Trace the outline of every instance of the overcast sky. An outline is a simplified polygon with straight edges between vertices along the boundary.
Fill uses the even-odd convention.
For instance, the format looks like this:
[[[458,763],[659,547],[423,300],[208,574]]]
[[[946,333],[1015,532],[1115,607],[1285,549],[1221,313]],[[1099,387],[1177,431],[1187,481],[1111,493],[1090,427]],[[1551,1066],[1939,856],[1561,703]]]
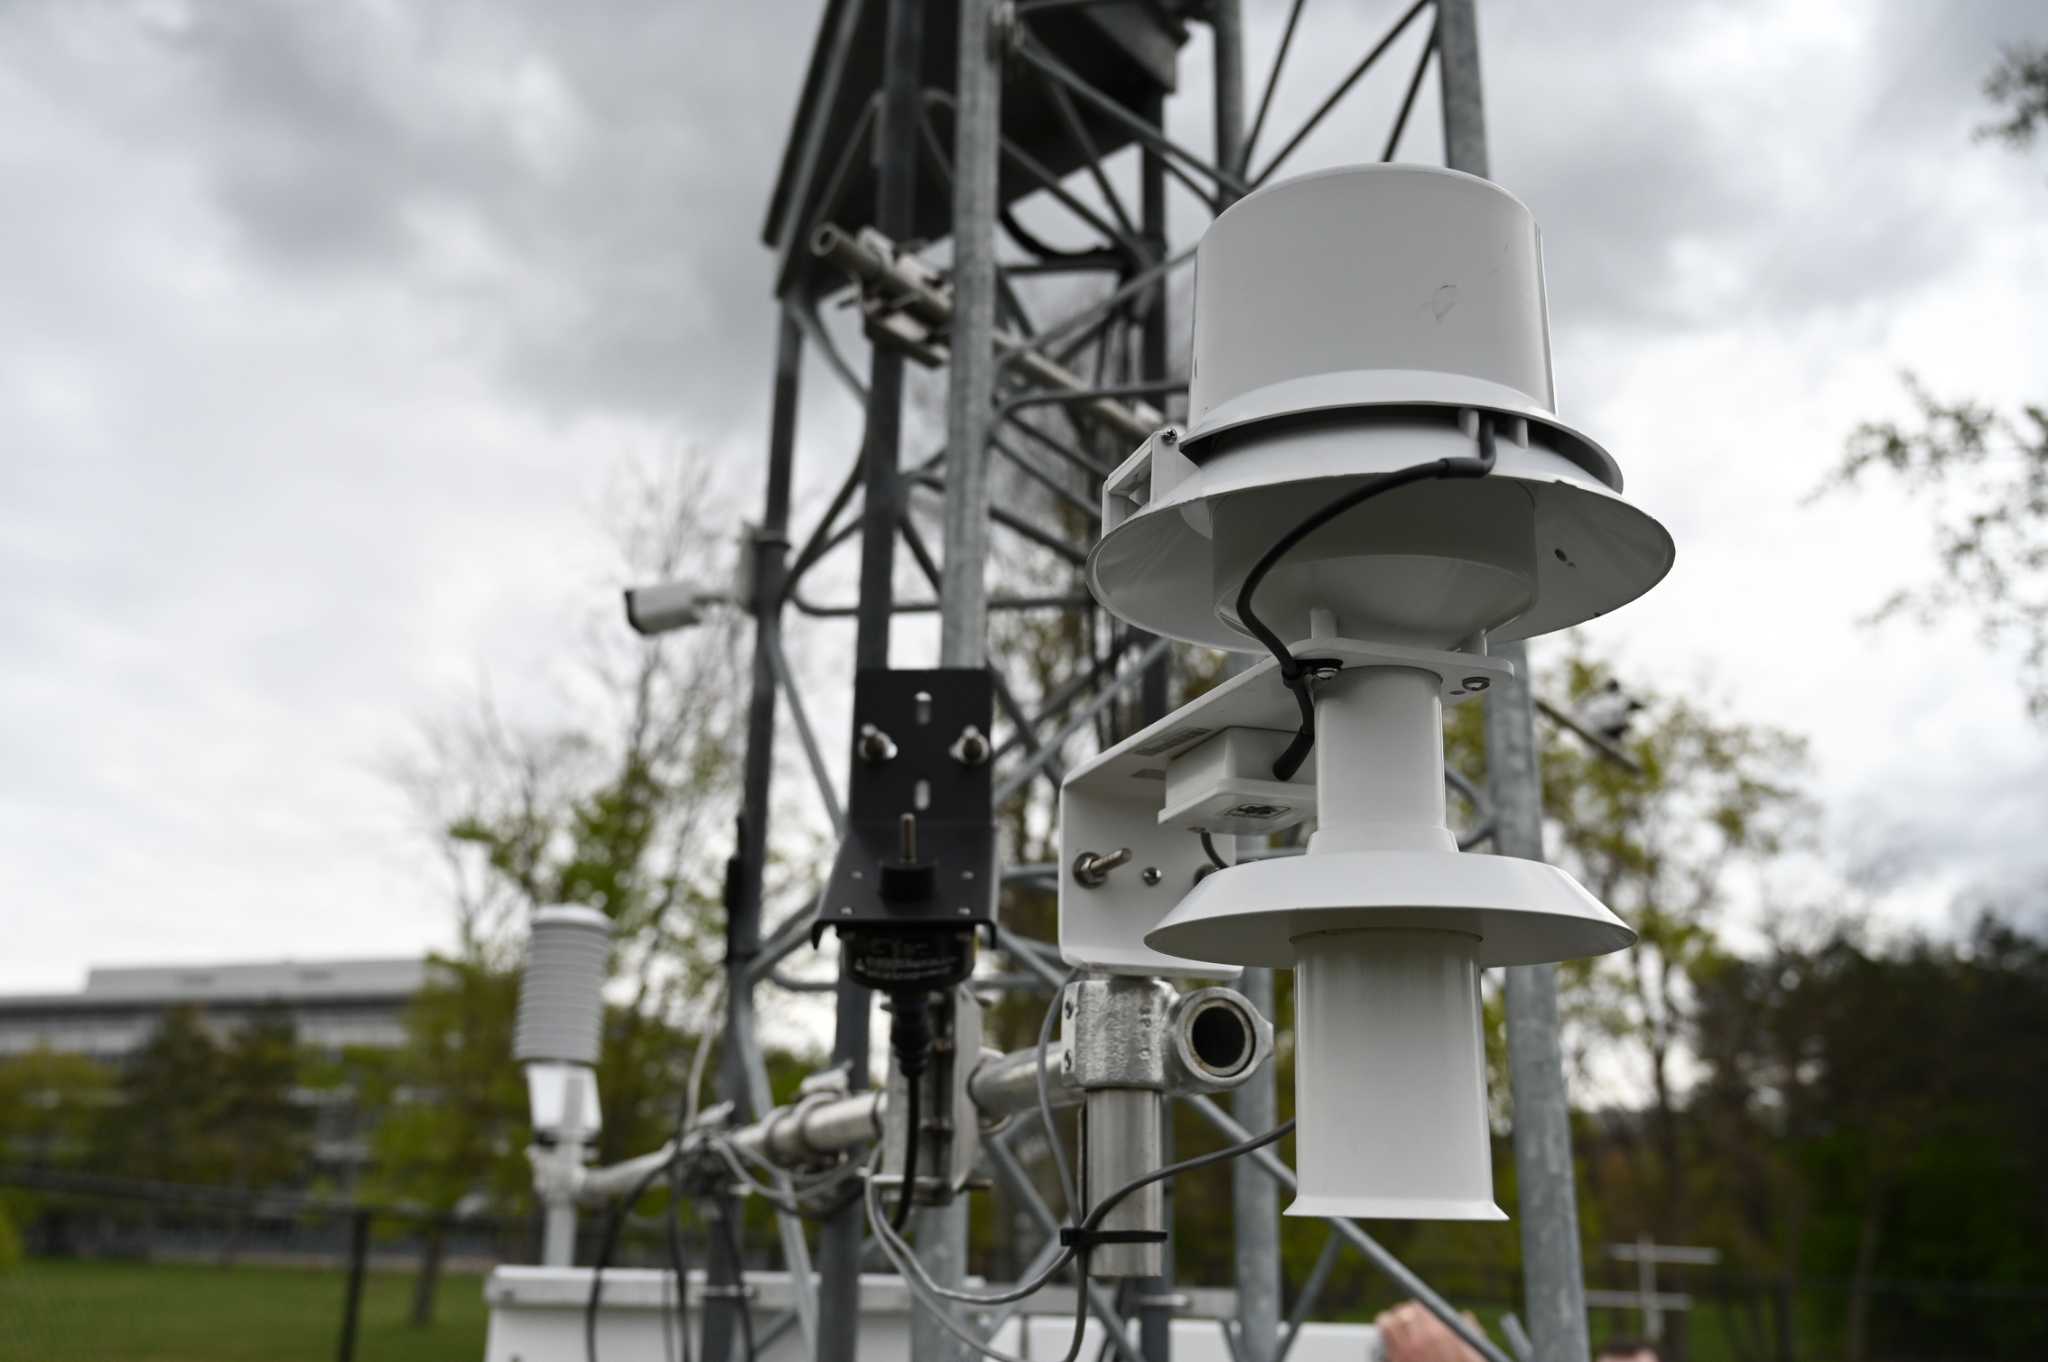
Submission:
[[[430,717],[462,710],[485,685],[514,712],[545,713],[582,627],[615,600],[604,508],[630,469],[698,449],[738,513],[757,504],[770,360],[769,260],[757,234],[818,8],[811,3],[213,3],[11,0],[0,11],[0,989],[67,989],[91,963],[411,952],[450,941],[444,890],[389,768]],[[1810,734],[1834,864],[1888,864],[1887,920],[1939,924],[1961,890],[2041,885],[2048,876],[2048,733],[2027,723],[2004,660],[1957,627],[1868,632],[1855,619],[1929,565],[1923,512],[1893,496],[1801,505],[1857,420],[1903,412],[1897,372],[1911,366],[1938,391],[2008,403],[2045,394],[2048,163],[1971,140],[2000,42],[2048,37],[2039,3],[1481,0],[1494,176],[1527,200],[1544,226],[1562,406],[1620,458],[1633,496],[1670,525],[1681,551],[1671,579],[1594,634],[1650,685],[1700,688],[1730,710]],[[1275,107],[1274,128],[1291,128],[1393,13],[1392,4],[1315,3]],[[1299,171],[1375,156],[1406,62],[1395,61],[1289,163]],[[801,427],[805,495],[839,476],[858,414],[814,365]],[[1194,142],[1207,126],[1206,36],[1187,48],[1173,126]],[[1250,2],[1252,70],[1263,73],[1285,5]],[[1433,111],[1403,151],[1436,155]]]

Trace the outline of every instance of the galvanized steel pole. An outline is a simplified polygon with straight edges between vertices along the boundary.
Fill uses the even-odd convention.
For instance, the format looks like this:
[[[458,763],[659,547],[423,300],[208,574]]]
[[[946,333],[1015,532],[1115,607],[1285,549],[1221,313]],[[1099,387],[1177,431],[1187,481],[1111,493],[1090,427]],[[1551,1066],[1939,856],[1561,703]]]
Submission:
[[[1523,1251],[1526,1324],[1536,1349],[1530,1362],[1584,1362],[1590,1353],[1577,1219],[1568,1098],[1565,1085],[1555,965],[1509,967],[1506,989],[1519,1220]],[[1493,687],[1485,702],[1488,793],[1495,821],[1494,850],[1501,855],[1543,858],[1540,768],[1526,649],[1515,643],[1496,646],[1496,654],[1515,664],[1516,680]],[[1438,0],[1437,14],[1442,110],[1447,165],[1477,175],[1489,174],[1474,0]]]
[[[863,452],[863,525],[855,656],[856,668],[886,668],[889,664],[894,568],[903,496],[898,468],[904,363],[901,352],[879,344],[872,347]],[[877,228],[895,241],[914,235],[917,170],[920,137],[924,0],[887,0],[881,100],[875,137]],[[827,1222],[819,1241],[818,1362],[852,1362],[857,1353],[860,1318],[859,1267],[865,1212],[856,1204],[843,1207]],[[834,1062],[845,1066],[852,1089],[868,1087],[872,1002],[869,992],[848,978],[842,956],[835,1020]]]
[[[1535,1348],[1533,1362],[1584,1362],[1590,1351],[1576,1205],[1574,1169],[1555,965],[1543,964],[1506,969],[1506,1002],[1520,1229],[1523,1250],[1526,1323]],[[1497,653],[1515,663],[1516,681],[1494,687],[1486,701],[1486,743],[1490,798],[1495,820],[1496,851],[1539,860],[1543,854],[1540,771],[1525,649],[1517,643],[1499,647]]]
[[[782,606],[803,332],[787,307],[780,309],[768,455],[768,478],[762,518],[749,547],[753,597],[747,602],[755,630],[740,817],[726,903],[725,962],[729,980],[725,998],[727,1043],[721,1053],[720,1094],[744,1112],[750,1105],[745,1059],[732,1039],[750,1029],[734,1021],[740,1011],[753,1007],[752,990],[743,983],[748,965],[759,948],[777,706],[776,652]],[[705,1357],[715,1361],[731,1356],[737,1329],[741,1266],[727,1250],[723,1236],[713,1235],[707,1261],[707,1281],[722,1290],[704,1306],[703,1339]],[[721,1213],[736,1213],[729,1203]]]
[[[959,11],[959,40],[953,176],[953,301],[949,369],[943,574],[941,593],[941,666],[978,667],[985,663],[987,646],[985,570],[988,548],[988,456],[995,378],[994,334],[997,292],[995,249],[1000,123],[1001,61],[994,21],[997,0],[962,0]]]
[[[989,524],[988,457],[994,398],[997,271],[995,256],[1002,69],[995,0],[963,0],[959,7],[952,220],[953,257],[943,540],[940,592],[940,662],[945,667],[980,667],[987,662],[986,567]],[[968,1208],[964,1195],[918,1211],[915,1228],[916,1253],[927,1274],[943,1285],[958,1285],[966,1275]],[[913,1311],[911,1344],[914,1362],[965,1362],[971,1352],[927,1310]]]

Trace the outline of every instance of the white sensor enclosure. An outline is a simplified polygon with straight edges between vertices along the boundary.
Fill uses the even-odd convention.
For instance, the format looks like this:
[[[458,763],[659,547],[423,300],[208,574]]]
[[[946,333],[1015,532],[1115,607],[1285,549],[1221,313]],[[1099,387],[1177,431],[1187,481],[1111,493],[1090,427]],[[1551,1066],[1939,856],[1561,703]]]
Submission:
[[[1188,873],[1192,831],[1236,831],[1250,809],[1310,802],[1257,758],[1296,729],[1293,700],[1270,657],[1071,774],[1063,788],[1062,849],[1091,873],[1127,849],[1105,880],[1061,885],[1061,949],[1071,962],[1125,970],[1177,961],[1296,969],[1299,1190],[1291,1215],[1499,1220],[1492,1190],[1478,971],[1602,953],[1631,945],[1635,934],[1561,870],[1532,860],[1460,853],[1446,822],[1442,710],[1511,676],[1485,642],[1536,636],[1599,616],[1649,590],[1672,566],[1673,544],[1660,523],[1625,499],[1615,460],[1556,413],[1539,233],[1524,205],[1483,179],[1415,166],[1374,166],[1309,176],[1248,195],[1219,218],[1199,246],[1189,426],[1157,432],[1104,482],[1103,533],[1088,562],[1091,590],[1113,614],[1149,631],[1217,648],[1264,652],[1240,620],[1238,598],[1250,569],[1288,530],[1376,475],[1479,454],[1488,431],[1496,458],[1484,476],[1416,481],[1364,502],[1303,537],[1266,574],[1253,601],[1261,621],[1314,667],[1314,832],[1304,853]]]
[[[575,1137],[598,1131],[602,1121],[593,1066],[601,1050],[604,988],[612,926],[604,914],[588,907],[565,905],[540,908],[533,915],[521,985],[514,1046],[515,1059],[526,1068],[532,1124],[538,1132]]]
[[[1647,590],[1671,568],[1674,546],[1661,525],[1625,500],[1615,460],[1556,414],[1539,232],[1527,208],[1495,184],[1457,172],[1404,165],[1339,169],[1282,183],[1241,199],[1214,222],[1198,248],[1189,427],[1156,435],[1104,484],[1103,533],[1088,562],[1090,587],[1112,613],[1149,631],[1222,649],[1258,650],[1235,616],[1237,586],[1278,533],[1373,474],[1474,452],[1478,415],[1490,415],[1499,434],[1497,470],[1487,478],[1419,483],[1369,502],[1310,535],[1263,582],[1258,613],[1283,639],[1306,636],[1312,608],[1332,609],[1350,636],[1436,648],[1458,646],[1483,631],[1501,640],[1538,636],[1608,612]]]

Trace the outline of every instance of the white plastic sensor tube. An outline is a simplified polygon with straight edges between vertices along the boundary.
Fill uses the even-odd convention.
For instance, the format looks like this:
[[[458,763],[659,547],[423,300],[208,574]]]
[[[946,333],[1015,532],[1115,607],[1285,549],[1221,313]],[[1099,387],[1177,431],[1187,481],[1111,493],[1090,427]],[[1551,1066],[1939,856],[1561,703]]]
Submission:
[[[1475,937],[1448,931],[1363,929],[1312,933],[1296,938],[1297,1197],[1286,1214],[1369,1218],[1505,1220],[1493,1199]]]

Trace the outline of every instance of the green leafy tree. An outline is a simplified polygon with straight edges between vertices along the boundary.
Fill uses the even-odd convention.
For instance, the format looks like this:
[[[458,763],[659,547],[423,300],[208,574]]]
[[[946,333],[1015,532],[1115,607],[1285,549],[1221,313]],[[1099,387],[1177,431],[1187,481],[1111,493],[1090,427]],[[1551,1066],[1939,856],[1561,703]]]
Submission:
[[[114,1095],[114,1076],[106,1065],[88,1056],[38,1048],[0,1060],[0,1159],[20,1165],[48,1168],[76,1168],[89,1161],[95,1131]]]
[[[1806,1345],[1856,1362],[1878,1356],[2036,1357],[2044,1340],[2039,1300],[2025,1290],[2048,1274],[2048,1206],[2031,1168],[2048,1139],[2048,1111],[2028,1048],[2014,1041],[2048,1029],[2048,947],[1988,917],[1962,942],[1920,938],[1877,948],[1851,925],[1838,924],[1804,942],[1781,939],[1753,960],[1730,959],[1702,984],[1698,1053],[1707,1070],[1697,1107],[1705,1143],[1703,1166],[1723,1172],[1721,1191],[1738,1212],[1724,1239],[1742,1269],[1777,1271],[1795,1298],[1803,1280],[1828,1277],[1847,1288],[1819,1299],[1819,1338],[1797,1338],[1790,1309],[1780,1308],[1776,1356],[1790,1359]]]
[[[177,1183],[217,1184],[226,1181],[230,1166],[229,1146],[217,1118],[223,1078],[222,1050],[198,1006],[186,1005],[167,1010],[140,1049],[128,1058],[117,1083],[118,1100],[100,1127],[102,1166],[122,1177]]]
[[[90,1057],[38,1048],[0,1060],[0,1161],[38,1169],[73,1170],[90,1163],[96,1132],[114,1095],[114,1076],[106,1066]],[[54,1239],[62,1240],[62,1209],[45,1197],[25,1192],[0,1193],[0,1270],[20,1258],[20,1229],[42,1220]]]
[[[1924,622],[1955,615],[1973,619],[1987,644],[2017,651],[2019,679],[2029,711],[2038,720],[2048,720],[2048,407],[2028,403],[2009,413],[1970,398],[1937,396],[1909,371],[1902,378],[1913,413],[1905,419],[1863,422],[1851,433],[1842,460],[1814,494],[1819,497],[1854,489],[1875,477],[1904,489],[1931,509],[1936,574],[1931,581],[1897,591],[1872,613],[1873,622],[1905,617]],[[2001,115],[1979,133],[2021,151],[2031,147],[2048,114],[2048,47],[2008,47],[1983,88]]]
[[[525,1087],[510,1051],[526,920],[540,906],[569,902],[597,908],[613,922],[612,983],[599,1076],[605,1118],[595,1157],[607,1162],[652,1148],[673,1128],[686,1046],[679,1023],[700,1014],[715,973],[722,930],[721,886],[734,806],[737,704],[734,621],[720,614],[688,634],[636,640],[610,610],[594,627],[558,718],[542,723],[512,723],[487,700],[468,716],[437,728],[400,774],[449,873],[459,946],[439,965],[408,1016],[408,1043],[378,1087],[385,1110],[375,1135],[377,1186],[442,1213],[477,1197],[502,1211],[525,1205],[530,1185]],[[729,571],[734,546],[720,534],[699,473],[684,465],[674,476],[632,488],[633,510],[622,519],[620,576],[634,582],[683,578],[712,584]]]
[[[228,1181],[235,1187],[254,1190],[282,1186],[304,1180],[312,1156],[311,1111],[297,1098],[301,1065],[296,1029],[288,1015],[278,1011],[243,1022],[228,1038],[218,1054],[219,1085],[214,1110]]]
[[[1684,696],[1639,687],[1632,692],[1642,705],[1622,745],[1636,769],[1625,768],[1577,739],[1554,733],[1544,752],[1543,777],[1548,853],[1638,932],[1631,950],[1566,964],[1564,1001],[1585,1045],[1602,1042],[1634,1058],[1649,1095],[1646,1138],[1638,1144],[1639,1216],[1638,1227],[1673,1236],[1686,1230],[1688,1171],[1681,1114],[1686,1099],[1679,1068],[1692,1031],[1692,1010],[1698,978],[1718,959],[1725,915],[1743,892],[1761,893],[1764,871],[1804,833],[1812,808],[1797,787],[1805,758],[1804,741],[1780,728],[1739,721]],[[1603,693],[1614,676],[1611,665],[1581,653],[1567,657],[1556,673],[1568,707]]]

